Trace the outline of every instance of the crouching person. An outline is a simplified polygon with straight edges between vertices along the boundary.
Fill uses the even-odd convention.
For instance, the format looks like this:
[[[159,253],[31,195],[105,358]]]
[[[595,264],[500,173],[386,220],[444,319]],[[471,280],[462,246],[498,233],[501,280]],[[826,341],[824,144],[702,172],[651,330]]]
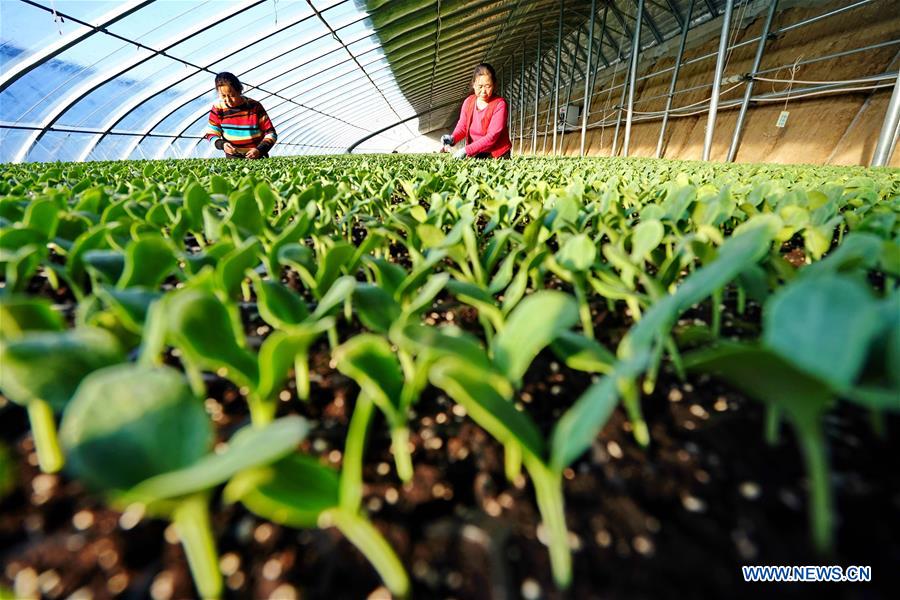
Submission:
[[[512,146],[509,135],[507,119],[508,114],[506,101],[495,93],[497,89],[495,71],[491,65],[482,62],[475,69],[471,85],[474,93],[465,100],[462,106],[459,120],[452,134],[443,135],[441,139],[445,149],[465,140],[465,145],[452,154],[457,158],[509,158]]]
[[[276,131],[263,106],[257,101],[242,95],[243,87],[235,75],[224,71],[215,76],[215,85],[220,99],[215,102],[210,112],[206,136],[217,148],[224,151],[226,158],[243,158],[250,159],[267,158],[269,151],[277,139]]]

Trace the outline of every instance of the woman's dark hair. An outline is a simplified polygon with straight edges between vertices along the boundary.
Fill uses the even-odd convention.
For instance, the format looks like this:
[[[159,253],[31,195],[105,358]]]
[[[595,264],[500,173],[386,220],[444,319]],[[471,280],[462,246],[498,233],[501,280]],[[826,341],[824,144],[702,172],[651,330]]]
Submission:
[[[243,90],[243,86],[235,75],[229,72],[219,72],[215,78],[215,87],[217,88],[224,85],[227,85],[240,94]]]
[[[494,69],[491,64],[485,63],[481,63],[475,67],[472,79],[472,83],[473,85],[478,76],[489,75],[496,92],[497,84],[497,78],[496,73]]]

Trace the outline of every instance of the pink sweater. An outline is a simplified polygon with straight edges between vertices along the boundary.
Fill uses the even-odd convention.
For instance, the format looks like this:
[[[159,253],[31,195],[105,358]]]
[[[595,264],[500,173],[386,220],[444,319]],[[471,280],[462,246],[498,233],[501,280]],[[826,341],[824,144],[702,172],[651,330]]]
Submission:
[[[452,134],[455,144],[464,138],[466,142],[465,152],[469,157],[484,153],[491,153],[495,158],[504,154],[511,148],[507,128],[507,107],[504,99],[498,97],[497,104],[485,130],[483,119],[487,107],[483,110],[479,110],[473,98],[471,119],[468,118],[465,102],[461,111],[459,120]]]

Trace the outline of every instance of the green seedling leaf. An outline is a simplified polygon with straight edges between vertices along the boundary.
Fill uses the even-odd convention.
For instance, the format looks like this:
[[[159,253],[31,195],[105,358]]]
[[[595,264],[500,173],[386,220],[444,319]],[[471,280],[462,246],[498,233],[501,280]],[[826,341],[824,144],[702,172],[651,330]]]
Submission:
[[[279,263],[289,266],[295,270],[300,276],[306,286],[311,290],[315,290],[317,285],[315,278],[313,274],[316,270],[316,265],[314,253],[311,249],[303,245],[296,243],[286,243],[278,250],[278,259]]]
[[[254,286],[257,298],[259,312],[264,321],[275,328],[282,328],[298,324],[305,320],[309,315],[308,307],[301,297],[292,290],[280,282],[254,277]]]
[[[38,399],[46,402],[59,413],[69,402],[84,377],[94,370],[123,361],[125,357],[115,337],[104,329],[85,328],[65,331],[39,331],[29,332],[14,339],[0,340],[0,389],[7,398],[23,406]]]
[[[874,234],[853,232],[845,237],[840,245],[826,257],[804,268],[802,272],[804,277],[839,272],[851,271],[859,269],[873,269],[878,263],[879,259],[882,254],[883,240]]]
[[[370,334],[362,334],[355,337],[334,350],[333,355],[339,370],[356,381],[361,388],[358,408],[363,402],[362,398],[374,403],[386,416],[391,428],[392,450],[397,468],[398,476],[404,481],[410,481],[413,473],[404,400],[404,376],[399,362],[391,347],[384,338]],[[354,438],[348,438],[348,446]],[[364,437],[364,432],[356,435]]]
[[[263,235],[267,224],[251,189],[244,189],[231,194],[231,209],[223,222],[232,223],[244,237]]]
[[[393,323],[400,317],[401,307],[391,296],[388,292],[375,285],[365,284],[357,284],[353,293],[353,307],[360,320],[369,330],[379,333],[387,333]]]
[[[161,293],[142,288],[132,288],[121,290],[116,290],[106,286],[99,286],[96,291],[97,296],[101,298],[105,304],[109,306],[122,324],[135,334],[141,334],[143,330],[151,304],[162,297]]]
[[[843,395],[855,403],[868,408],[878,411],[888,411],[896,413],[900,412],[900,392],[897,385],[893,389],[865,386],[858,386],[844,392]]]
[[[62,467],[64,460],[57,436],[54,412],[62,411],[85,376],[95,370],[124,359],[116,339],[105,330],[84,328],[75,330],[54,332],[40,331],[27,333],[13,340],[0,340],[0,391],[9,399],[26,407],[41,470],[46,473],[58,472]]]
[[[767,298],[769,293],[769,287],[767,274],[765,270],[758,265],[752,265],[738,276],[738,281],[739,285],[746,293],[746,295],[760,303],[764,302]]]
[[[337,242],[325,255],[324,259],[316,273],[316,287],[314,291],[319,298],[328,291],[340,274],[341,268],[353,257],[355,250],[353,246],[345,242]]]
[[[207,240],[214,241],[218,240],[222,238],[223,222],[218,209],[213,205],[203,206],[202,212],[203,218],[203,235]]]
[[[211,198],[204,188],[195,182],[190,184],[185,190],[183,198],[183,205],[190,223],[190,230],[197,232],[202,230],[204,220],[203,215],[203,209],[211,203]]]
[[[129,244],[126,250],[123,271],[116,286],[119,290],[138,286],[150,289],[156,289],[177,266],[177,260],[169,243],[160,236],[156,235],[149,235],[141,238]]]
[[[415,266],[410,274],[403,280],[394,293],[394,297],[400,300],[407,299],[411,294],[411,292],[419,288],[427,278],[431,276],[435,268],[447,255],[445,251],[441,250],[432,250],[428,254],[425,260],[420,262]]]
[[[571,331],[563,331],[551,344],[551,348],[558,358],[564,362],[569,368],[594,373],[611,373],[614,368],[616,360],[615,356],[597,341],[590,339]]]
[[[502,312],[505,316],[514,309],[524,296],[527,288],[529,273],[535,268],[541,264],[548,252],[543,249],[535,249],[527,256],[520,266],[518,271],[510,285],[506,288],[502,305]]]
[[[67,257],[66,266],[66,271],[69,281],[80,288],[85,284],[85,274],[83,257],[85,253],[91,250],[101,249],[106,243],[106,225],[97,225],[80,234],[74,241]]]
[[[402,327],[391,329],[391,340],[399,346],[416,355],[426,355],[433,360],[445,356],[455,356],[472,365],[490,371],[493,367],[484,349],[475,337],[454,326],[448,326],[439,328],[429,327],[416,323],[399,323]]]
[[[258,354],[260,380],[257,392],[263,400],[270,400],[275,397],[292,367],[300,380],[297,386],[298,395],[303,399],[308,398],[309,388],[308,380],[305,376],[308,370],[307,353],[309,346],[325,331],[334,325],[334,319],[329,317],[313,323],[297,325],[275,331],[268,336],[261,346]]]
[[[278,197],[266,183],[258,183],[254,189],[254,193],[261,213],[265,218],[273,214],[274,209],[278,200]]]
[[[423,224],[416,226],[416,234],[422,242],[421,249],[437,248],[442,246],[446,236],[440,228],[431,224]]]
[[[665,233],[663,225],[660,221],[652,219],[643,220],[636,226],[632,235],[631,254],[631,260],[638,264],[647,258],[650,253],[662,242]]]
[[[236,328],[234,319],[226,307],[212,293],[193,289],[183,289],[167,298],[169,324],[167,328],[169,338],[173,345],[181,349],[187,359],[198,367],[216,371],[223,367],[229,370],[229,377],[235,377],[240,384],[256,387],[258,380],[258,367],[254,356],[243,347],[243,332]]]
[[[631,359],[617,364],[614,371],[586,390],[569,410],[564,413],[554,428],[551,438],[551,454],[549,464],[554,471],[560,472],[573,462],[589,448],[600,432],[618,403],[620,380],[631,380],[638,376],[646,367],[649,357],[646,353]]]
[[[803,231],[803,235],[805,247],[815,260],[819,260],[830,248],[832,244],[833,233],[836,223],[830,222],[824,225],[806,227]],[[834,220],[839,222],[842,218],[838,217]]]
[[[52,304],[48,299],[13,295],[0,295],[0,340],[17,338],[28,332],[35,331],[60,331],[65,327],[60,314],[52,308]]]
[[[405,314],[416,314],[429,308],[432,304],[435,298],[446,286],[450,278],[449,274],[445,273],[441,273],[429,277],[424,286],[420,288],[418,294],[410,300],[403,310]]]
[[[204,455],[192,463],[176,470],[167,471],[143,481],[128,491],[127,496],[131,499],[147,502],[183,496],[211,488],[227,481],[241,471],[272,463],[295,449],[308,433],[309,427],[304,419],[295,414],[277,420],[263,427],[247,426],[235,433],[224,452]]]
[[[218,284],[228,298],[233,298],[238,295],[242,283],[246,277],[246,272],[260,264],[259,256],[262,250],[262,246],[258,239],[252,237],[246,239],[242,244],[223,257],[216,267],[216,278]]]
[[[688,216],[688,210],[690,206],[697,198],[697,191],[695,187],[691,185],[683,185],[674,190],[670,191],[661,205],[665,212],[665,218],[674,223],[676,223]]]
[[[577,272],[583,272],[589,270],[596,259],[597,251],[597,246],[590,237],[584,234],[579,234],[569,237],[556,254],[556,260],[562,267],[570,271]]]
[[[405,423],[406,416],[398,414],[401,391],[405,380],[397,358],[389,343],[382,337],[370,334],[361,334],[354,337],[334,350],[333,355],[339,371],[356,381],[364,391],[386,415],[393,424]]]
[[[357,283],[353,276],[343,276],[334,281],[317,305],[310,318],[313,320],[321,319],[329,314],[340,305],[347,301],[352,295]]]
[[[282,248],[290,244],[296,244],[302,241],[307,234],[311,226],[310,216],[305,213],[301,213],[295,217],[293,221],[284,228],[270,245],[267,254],[269,274],[271,278],[277,278],[279,271],[279,253]]]
[[[32,246],[41,247],[47,242],[46,238],[42,232],[36,230],[25,228],[5,228],[0,231],[0,260],[8,260],[6,257],[13,255],[19,249],[26,246]]]
[[[510,283],[513,277],[515,267],[519,256],[521,252],[519,249],[508,254],[504,259],[496,273],[490,282],[488,290],[492,295],[500,292],[506,288]]]
[[[36,272],[47,252],[44,247],[35,245],[27,245],[4,257],[0,264],[6,261],[5,270],[6,285],[4,289],[7,293],[11,292],[16,293],[24,291],[30,279]]]
[[[656,302],[627,334],[620,344],[617,353],[619,357],[635,356],[650,348],[668,332],[679,314],[722,288],[765,255],[777,230],[778,220],[770,215],[760,215],[746,222],[721,247],[715,260],[688,276],[673,295],[667,296]]]
[[[441,359],[435,363],[429,374],[432,384],[442,389],[457,402],[464,406],[471,417],[504,445],[516,444],[527,454],[538,460],[542,460],[543,450],[543,440],[537,427],[527,414],[516,409],[515,405],[510,401],[513,391],[508,381],[495,373],[481,369],[458,358],[450,356]]]
[[[828,383],[835,389],[847,389],[854,383],[862,367],[874,336],[878,333],[880,320],[875,300],[865,285],[855,279],[833,275],[825,275],[813,278],[805,278],[791,283],[774,294],[767,304],[764,314],[764,343],[794,365]]]
[[[125,268],[125,256],[117,250],[89,250],[83,254],[83,261],[88,271],[94,277],[96,281],[113,285],[121,278]]]
[[[147,223],[161,229],[169,225],[172,219],[165,204],[156,204],[148,212],[146,218]]]
[[[522,377],[536,355],[562,333],[578,322],[578,307],[573,298],[561,292],[551,291],[540,291],[524,299],[510,315],[503,327],[495,338],[492,345],[493,358],[502,373],[512,382],[520,382]]]
[[[388,292],[397,300],[396,292],[407,275],[405,270],[399,266],[383,259],[366,257],[365,261],[371,268],[374,273],[375,280],[378,286]]]
[[[56,202],[47,199],[45,200],[38,200],[31,203],[26,210],[23,222],[24,226],[29,229],[41,233],[45,241],[50,240],[55,236],[60,217],[59,218],[60,209]]]
[[[241,502],[254,514],[280,524],[301,528],[316,527],[323,512],[338,506],[338,472],[320,464],[315,458],[295,452],[270,465],[244,470],[234,476],[225,487],[224,498],[228,503]]]
[[[472,283],[453,280],[447,281],[447,289],[461,301],[474,307],[486,318],[487,318],[496,329],[500,329],[503,325],[503,316],[494,299],[487,290],[480,287]]]
[[[210,178],[210,188],[213,193],[218,194],[229,194],[233,188],[231,184],[222,176],[214,174]]]
[[[93,489],[124,492],[142,481],[159,474],[184,468],[194,463],[207,452],[213,442],[212,425],[199,399],[194,397],[183,375],[170,367],[149,367],[123,363],[97,371],[85,379],[66,411],[60,429],[60,438],[67,455],[71,472]]]

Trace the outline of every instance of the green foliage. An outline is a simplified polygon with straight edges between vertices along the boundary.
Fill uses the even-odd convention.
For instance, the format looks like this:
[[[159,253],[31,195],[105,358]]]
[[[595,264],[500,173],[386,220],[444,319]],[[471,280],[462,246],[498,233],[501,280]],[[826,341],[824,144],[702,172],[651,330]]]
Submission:
[[[398,558],[361,512],[364,449],[376,406],[385,416],[400,480],[413,479],[408,418],[429,384],[441,389],[504,446],[507,478],[528,471],[548,538],[553,576],[562,588],[572,581],[561,474],[593,444],[620,403],[641,446],[652,442],[640,405],[664,370],[688,379],[696,372],[713,373],[767,405],[771,433],[782,417],[794,426],[810,473],[812,530],[815,542],[827,547],[835,527],[821,421],[838,401],[850,402],[874,415],[900,410],[900,176],[897,171],[615,159],[527,159],[451,162],[439,157],[287,157],[253,162],[204,160],[0,166],[5,182],[0,200],[0,391],[27,409],[42,469],[54,472],[68,459],[71,474],[117,503],[133,501],[175,521],[202,596],[222,592],[208,510],[209,495],[227,481],[225,497],[270,520],[298,527],[335,525],[366,555],[393,593],[408,594],[409,581]],[[276,411],[295,412],[290,400],[316,398],[309,354],[324,358],[359,385],[339,474],[292,450],[308,427],[294,416],[275,420]],[[531,381],[550,353],[568,368],[594,373],[597,380],[552,423],[537,423],[517,400],[522,381]],[[234,434],[222,454],[208,452],[213,430],[201,403],[221,376],[234,382],[253,423]],[[745,327],[736,342],[722,311],[755,314],[754,302],[763,307],[761,323]],[[62,411],[65,458],[56,439],[55,413]]]

